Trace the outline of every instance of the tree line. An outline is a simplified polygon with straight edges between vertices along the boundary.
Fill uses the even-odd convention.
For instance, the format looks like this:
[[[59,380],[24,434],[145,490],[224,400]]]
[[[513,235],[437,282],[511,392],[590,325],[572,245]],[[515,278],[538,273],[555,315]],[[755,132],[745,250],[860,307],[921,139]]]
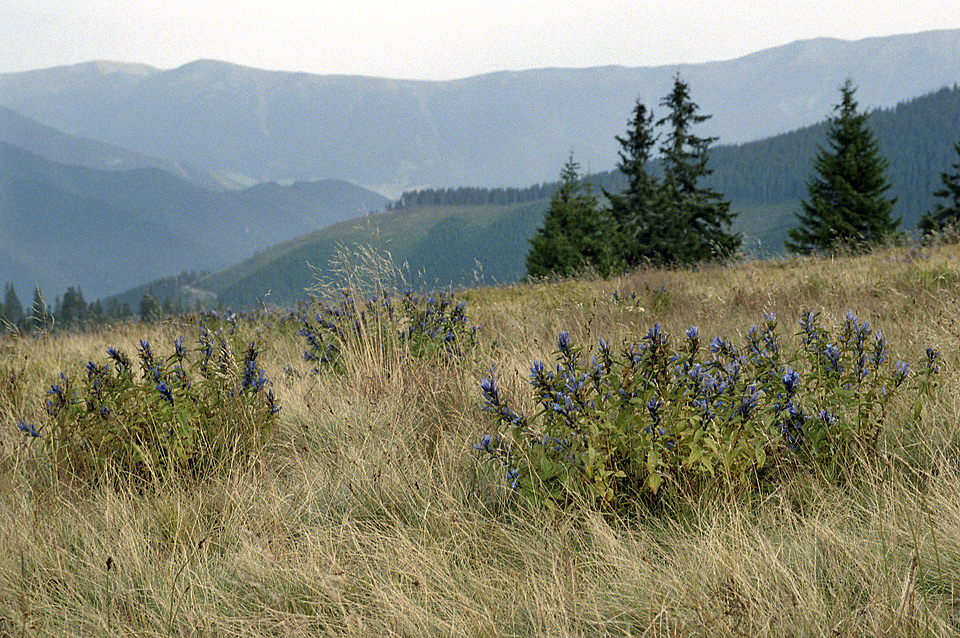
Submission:
[[[511,205],[544,199],[551,196],[556,191],[556,184],[545,183],[524,188],[505,188],[465,187],[432,189],[419,189],[406,191],[394,202],[387,205],[387,210],[401,210],[418,206],[433,205]]]
[[[718,138],[696,136],[692,128],[711,117],[700,113],[697,104],[691,100],[689,87],[677,74],[672,91],[659,102],[668,114],[656,121],[652,112],[638,99],[625,136],[616,138],[621,147],[618,168],[626,187],[616,193],[600,187],[607,204],[602,204],[592,183],[581,175],[572,155],[561,171],[561,183],[551,198],[544,223],[532,239],[526,263],[528,276],[569,276],[589,269],[603,275],[644,264],[671,266],[726,259],[737,252],[742,239],[729,230],[736,215],[727,199],[711,186],[709,162],[711,146]],[[805,183],[807,199],[801,199],[796,226],[789,230],[785,249],[798,254],[824,253],[839,249],[865,250],[898,237],[901,218],[892,217],[898,197],[890,197],[889,160],[881,154],[879,142],[854,97],[856,89],[849,80],[840,88],[841,98],[826,126],[827,145],[817,147],[810,176]],[[941,173],[942,188],[932,194],[943,201],[922,217],[919,226],[925,235],[956,231],[960,221],[960,160],[952,166],[954,172]],[[661,153],[655,166],[652,153]],[[954,148],[960,158],[960,141]]]
[[[0,332],[63,331],[89,330],[133,320],[138,318],[145,321],[156,321],[166,317],[183,315],[184,309],[179,299],[175,304],[166,296],[161,304],[151,290],[143,294],[136,315],[129,303],[111,299],[105,304],[99,299],[89,303],[85,300],[80,287],[69,287],[65,293],[51,301],[44,296],[39,286],[35,287],[31,303],[24,307],[12,283],[6,282],[0,309]]]
[[[936,206],[935,190],[939,185],[936,174],[951,163],[954,151],[949,140],[944,140],[944,131],[957,131],[960,124],[960,86],[955,85],[899,104],[891,108],[870,111],[869,121],[884,154],[890,161],[888,173],[892,187],[889,193],[897,196],[896,212],[903,219],[902,226],[914,228],[922,215]],[[824,122],[770,138],[738,145],[718,145],[710,149],[710,161],[714,171],[702,183],[725,195],[731,201],[750,205],[796,201],[805,196],[812,158],[826,139],[829,122]],[[527,188],[509,189],[457,188],[408,191],[388,208],[395,209],[420,205],[474,205],[522,203],[552,197],[560,184],[554,181]],[[626,187],[627,180],[619,170],[591,174],[590,181],[598,191],[619,192]],[[658,177],[664,176],[661,158],[655,157],[648,166],[648,171]]]

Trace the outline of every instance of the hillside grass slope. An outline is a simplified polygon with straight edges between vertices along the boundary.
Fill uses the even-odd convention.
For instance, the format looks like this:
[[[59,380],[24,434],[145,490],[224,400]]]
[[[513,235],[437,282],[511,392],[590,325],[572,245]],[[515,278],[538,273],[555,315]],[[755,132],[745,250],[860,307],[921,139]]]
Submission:
[[[349,351],[338,373],[313,374],[301,356],[305,341],[274,315],[259,313],[234,321],[235,338],[263,340],[261,361],[283,406],[273,439],[249,460],[228,462],[202,481],[176,475],[137,487],[70,474],[14,426],[18,419],[41,423],[47,390],[62,370],[75,375],[88,360],[102,361],[109,345],[132,351],[140,338],[165,351],[178,335],[193,344],[196,317],[154,325],[132,324],[86,335],[4,336],[0,341],[0,556],[0,635],[197,636],[642,636],[956,636],[960,631],[960,489],[960,248],[940,247],[925,253],[896,249],[853,258],[780,260],[683,271],[642,270],[620,278],[478,288],[460,293],[471,322],[481,325],[481,346],[462,359],[428,361],[387,355],[374,341]],[[720,335],[739,342],[764,312],[776,313],[789,336],[801,312],[812,309],[835,326],[849,309],[884,331],[892,358],[911,360],[928,345],[944,352],[940,388],[918,408],[895,401],[887,414],[878,456],[861,458],[851,480],[838,484],[802,467],[782,474],[774,484],[734,491],[716,490],[611,517],[587,505],[563,511],[518,499],[506,488],[501,471],[482,463],[472,445],[492,424],[481,408],[480,379],[495,370],[504,390],[529,412],[528,365],[549,358],[561,330],[577,345],[638,343],[656,321],[674,335],[695,324],[706,339]]]
[[[388,253],[398,265],[407,264],[407,275],[413,287],[461,287],[483,283],[514,282],[524,275],[528,242],[542,222],[549,202],[544,200],[509,206],[427,206],[375,214],[330,226],[267,250],[239,264],[203,277],[196,282],[196,288],[215,293],[220,303],[240,308],[250,308],[260,303],[284,306],[306,298],[306,292],[317,280],[329,277],[328,264],[342,248],[369,246]]]

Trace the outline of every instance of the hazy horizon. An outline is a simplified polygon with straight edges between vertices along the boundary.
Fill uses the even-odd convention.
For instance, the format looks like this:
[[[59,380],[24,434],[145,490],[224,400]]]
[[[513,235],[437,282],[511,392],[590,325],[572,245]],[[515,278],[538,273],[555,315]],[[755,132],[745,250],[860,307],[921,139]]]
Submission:
[[[652,67],[729,60],[800,40],[830,38],[851,41],[894,35],[960,28],[960,12],[941,1],[924,0],[907,5],[891,1],[837,3],[818,1],[795,6],[791,0],[774,0],[761,6],[745,0],[706,2],[684,0],[666,5],[654,1],[614,0],[608,2],[476,0],[451,5],[443,1],[387,2],[379,0],[271,3],[259,0],[237,3],[226,0],[153,2],[149,0],[70,2],[59,0],[10,0],[0,5],[0,35],[8,46],[0,50],[0,73],[18,72],[97,61],[147,65],[164,71],[207,58],[265,70],[331,75],[357,75],[409,80],[451,80],[494,72],[546,68],[585,68],[601,66]]]

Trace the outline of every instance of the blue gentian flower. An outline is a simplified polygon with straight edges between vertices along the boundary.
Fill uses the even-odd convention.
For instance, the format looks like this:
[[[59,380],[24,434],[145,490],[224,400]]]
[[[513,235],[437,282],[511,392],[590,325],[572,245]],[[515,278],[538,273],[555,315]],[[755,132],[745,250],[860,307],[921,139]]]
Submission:
[[[165,382],[161,382],[155,386],[157,390],[162,396],[162,397],[172,405],[174,404],[174,400],[172,394],[172,392]]]
[[[18,430],[26,434],[31,437],[39,437],[40,434],[35,428],[32,424],[29,424],[22,420],[20,420],[17,425]]]

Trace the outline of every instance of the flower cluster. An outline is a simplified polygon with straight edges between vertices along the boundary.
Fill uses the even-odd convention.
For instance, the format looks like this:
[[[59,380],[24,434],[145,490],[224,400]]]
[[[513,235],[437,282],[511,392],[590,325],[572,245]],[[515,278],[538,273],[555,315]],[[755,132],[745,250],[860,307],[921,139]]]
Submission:
[[[754,485],[773,461],[793,457],[798,462],[811,462],[839,477],[855,453],[873,453],[890,396],[909,378],[909,369],[902,361],[890,366],[886,338],[850,312],[836,338],[822,327],[817,314],[808,311],[799,318],[799,344],[789,355],[782,346],[776,316],[770,313],[748,330],[743,348],[724,337],[714,337],[704,349],[699,329],[692,325],[675,348],[665,330],[656,323],[638,343],[625,342],[617,354],[602,338],[594,355],[588,357],[564,331],[558,335],[553,366],[537,360],[532,363],[529,381],[537,410],[530,418],[512,408],[493,377],[482,379],[483,410],[507,430],[483,437],[473,448],[502,464],[511,487],[563,503],[577,493],[607,507],[618,507],[637,495],[658,496],[665,486],[674,487],[717,483],[735,486]],[[929,348],[925,366],[931,380],[940,368],[940,352]]]
[[[420,296],[408,290],[397,300],[387,294],[372,296],[364,300],[358,300],[351,294],[345,292],[337,304],[323,304],[315,299],[314,304],[319,309],[311,315],[302,312],[299,317],[299,335],[306,339],[307,347],[303,356],[306,361],[318,364],[316,370],[341,370],[345,353],[350,350],[373,346],[386,350],[392,347],[408,353],[419,359],[445,357],[460,358],[477,346],[479,326],[470,326],[467,320],[464,302],[454,303],[453,296],[445,293],[436,295]]]
[[[59,458],[67,458],[74,469],[87,470],[97,477],[108,465],[129,475],[146,479],[177,467],[200,473],[222,465],[224,460],[247,454],[269,435],[280,407],[258,362],[259,346],[254,342],[247,347],[241,363],[236,362],[230,340],[201,326],[197,348],[187,349],[181,336],[174,341],[172,354],[165,358],[158,355],[147,340],[139,340],[137,351],[138,368],[125,353],[114,347],[107,348],[107,362],[89,361],[75,378],[62,372],[49,389],[44,407],[49,421],[40,429],[21,421],[17,429],[31,437],[39,437],[41,429]]]

